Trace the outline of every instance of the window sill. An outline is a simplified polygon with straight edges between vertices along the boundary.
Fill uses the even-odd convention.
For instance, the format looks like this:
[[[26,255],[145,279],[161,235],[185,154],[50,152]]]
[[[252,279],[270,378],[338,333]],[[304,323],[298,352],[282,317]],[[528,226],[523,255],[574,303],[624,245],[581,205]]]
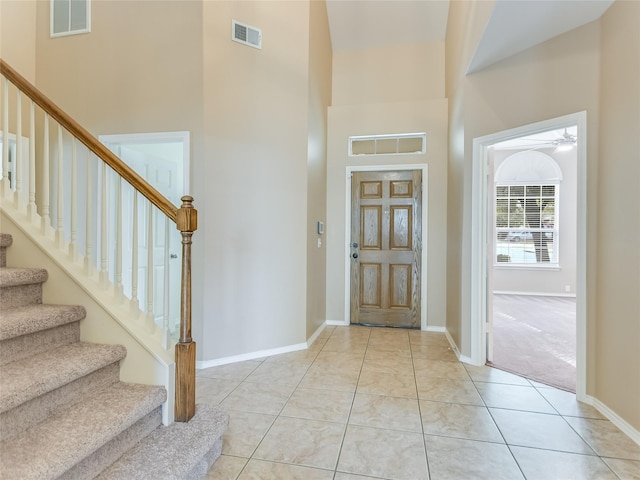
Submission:
[[[556,264],[547,265],[535,264],[511,264],[504,262],[506,263],[494,263],[494,269],[501,270],[529,270],[533,271],[537,270],[546,271],[560,271],[561,267]]]

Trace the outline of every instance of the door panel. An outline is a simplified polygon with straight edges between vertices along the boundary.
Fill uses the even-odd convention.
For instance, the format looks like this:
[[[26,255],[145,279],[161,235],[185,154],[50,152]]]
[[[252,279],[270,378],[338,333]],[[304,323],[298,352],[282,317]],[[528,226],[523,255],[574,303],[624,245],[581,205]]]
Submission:
[[[351,323],[393,326],[411,328],[420,328],[421,246],[422,189],[421,180],[421,170],[411,171],[354,172],[352,178],[352,208],[351,295]]]

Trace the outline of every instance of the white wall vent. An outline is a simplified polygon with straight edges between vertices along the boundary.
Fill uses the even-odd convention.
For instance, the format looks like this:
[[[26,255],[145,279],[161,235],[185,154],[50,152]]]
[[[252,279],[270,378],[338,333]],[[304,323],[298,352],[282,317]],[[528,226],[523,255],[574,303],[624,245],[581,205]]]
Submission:
[[[242,23],[232,19],[232,40],[261,50],[262,34],[260,29]]]

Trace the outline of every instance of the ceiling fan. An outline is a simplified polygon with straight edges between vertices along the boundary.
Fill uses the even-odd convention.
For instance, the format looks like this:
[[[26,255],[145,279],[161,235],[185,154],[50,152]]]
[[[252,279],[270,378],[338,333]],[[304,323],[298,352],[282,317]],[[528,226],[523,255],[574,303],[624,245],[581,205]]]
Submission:
[[[571,150],[576,145],[577,141],[577,136],[569,132],[569,128],[564,128],[564,132],[556,131],[551,131],[518,138],[499,143],[493,146],[502,149],[528,149],[533,150],[543,148],[551,148],[555,147],[555,152]],[[555,138],[549,138],[552,134]]]

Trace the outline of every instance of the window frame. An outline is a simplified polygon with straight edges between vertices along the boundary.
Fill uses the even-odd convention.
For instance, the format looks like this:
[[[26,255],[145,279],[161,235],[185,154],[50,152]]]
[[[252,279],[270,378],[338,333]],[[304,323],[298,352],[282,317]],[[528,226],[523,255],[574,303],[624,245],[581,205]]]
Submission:
[[[560,270],[560,254],[559,247],[560,243],[559,239],[561,234],[559,226],[560,210],[560,182],[539,180],[519,183],[495,183],[493,195],[493,264],[495,268],[515,269],[533,269],[556,270]],[[526,217],[522,227],[511,227],[508,223],[506,227],[499,227],[497,219],[498,199],[498,189],[501,187],[509,187],[509,194],[505,197],[500,197],[508,202],[515,198],[520,198],[511,195],[511,187],[523,187],[525,194],[522,198],[527,199],[526,190],[527,187],[540,187],[540,194],[539,198],[550,198],[542,194],[543,189],[548,186],[554,186],[554,195],[553,228],[549,229],[542,227],[533,228],[526,226]],[[538,261],[532,262],[510,262],[498,261],[498,244],[505,241],[498,238],[500,234],[509,234],[509,232],[525,232],[529,233],[533,232],[552,233],[553,242],[551,242],[553,254],[549,262]],[[511,246],[511,241],[507,243]],[[532,196],[528,198],[536,198]]]
[[[418,133],[388,134],[375,135],[353,136],[349,136],[348,141],[348,157],[355,157],[389,155],[422,155],[426,153],[426,142],[427,144],[426,132]],[[401,151],[400,142],[403,140],[409,140],[413,139],[421,139],[421,151],[409,151],[407,152]],[[374,146],[372,153],[355,153],[353,148],[354,142],[372,142]],[[378,152],[377,147],[378,142],[395,142],[395,151],[390,151]]]
[[[80,0],[66,0],[69,2],[68,21],[68,30],[58,32],[54,32],[55,4],[63,0],[50,0],[50,38],[54,38],[91,33],[91,0],[82,0],[86,6],[85,28],[77,29],[72,30],[71,21],[71,9],[74,2],[78,2]]]

